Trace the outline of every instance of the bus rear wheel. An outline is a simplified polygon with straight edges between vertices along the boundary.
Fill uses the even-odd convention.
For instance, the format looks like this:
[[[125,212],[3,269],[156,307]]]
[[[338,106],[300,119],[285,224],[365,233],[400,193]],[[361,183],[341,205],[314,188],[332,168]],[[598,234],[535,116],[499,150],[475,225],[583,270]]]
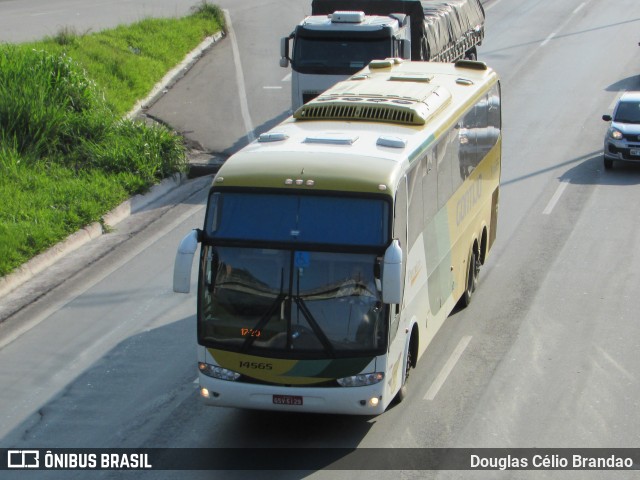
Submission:
[[[477,286],[478,277],[480,268],[480,263],[477,252],[473,249],[469,257],[466,285],[464,292],[460,301],[462,308],[467,307],[471,302],[473,294]]]

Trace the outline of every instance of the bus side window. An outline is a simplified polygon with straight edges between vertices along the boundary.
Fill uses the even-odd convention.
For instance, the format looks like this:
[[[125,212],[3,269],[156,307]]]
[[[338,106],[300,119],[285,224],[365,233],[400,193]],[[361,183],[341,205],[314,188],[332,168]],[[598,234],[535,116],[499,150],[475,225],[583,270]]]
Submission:
[[[408,192],[408,245],[407,249],[411,250],[415,242],[423,231],[423,210],[422,187],[422,162],[417,160],[407,176]]]
[[[437,189],[438,185],[437,180],[437,174],[435,164],[435,147],[431,150],[422,159],[423,166],[422,173],[423,176],[422,181],[423,215],[423,227],[427,227],[437,212],[438,210],[438,200]]]
[[[453,192],[452,167],[452,159],[455,155],[456,163],[458,158],[457,145],[457,130],[453,129],[444,135],[442,141],[438,144],[436,149],[437,169],[437,178],[438,210],[446,205]]]

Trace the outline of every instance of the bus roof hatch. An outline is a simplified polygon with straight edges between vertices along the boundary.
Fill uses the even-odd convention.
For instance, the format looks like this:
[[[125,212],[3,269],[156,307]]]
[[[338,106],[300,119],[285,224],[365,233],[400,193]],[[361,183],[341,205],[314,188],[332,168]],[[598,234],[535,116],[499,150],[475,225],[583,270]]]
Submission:
[[[296,120],[350,120],[373,121],[411,125],[424,125],[428,119],[448,103],[452,95],[446,88],[428,83],[425,79],[419,79],[386,77],[386,79],[372,78],[344,81],[299,108],[294,114]],[[384,86],[379,84],[384,81]]]

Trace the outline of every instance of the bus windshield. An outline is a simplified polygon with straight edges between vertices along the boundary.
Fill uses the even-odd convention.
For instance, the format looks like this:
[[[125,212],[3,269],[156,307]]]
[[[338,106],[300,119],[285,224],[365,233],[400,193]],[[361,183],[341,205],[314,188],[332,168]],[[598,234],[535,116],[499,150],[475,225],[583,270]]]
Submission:
[[[260,193],[218,191],[211,194],[205,225],[205,235],[215,242],[246,241],[265,243],[290,243],[298,247],[302,244],[326,245],[350,247],[366,247],[378,250],[388,245],[389,231],[389,204],[383,198],[339,197],[324,195]]]
[[[285,357],[299,355],[318,358],[329,358],[337,356],[356,356],[365,352],[384,351],[387,341],[386,308],[381,301],[379,282],[376,276],[378,258],[372,254],[363,254],[214,246],[209,245],[205,247],[202,266],[198,333],[200,344],[229,350],[255,354],[275,353]]]

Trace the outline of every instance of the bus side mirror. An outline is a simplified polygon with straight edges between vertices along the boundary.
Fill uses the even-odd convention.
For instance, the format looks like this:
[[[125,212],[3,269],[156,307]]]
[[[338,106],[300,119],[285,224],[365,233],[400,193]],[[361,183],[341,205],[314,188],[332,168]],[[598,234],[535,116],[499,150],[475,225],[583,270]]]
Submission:
[[[280,67],[287,68],[289,65],[289,41],[291,37],[282,37],[280,44],[280,56],[281,54],[280,63]]]
[[[179,245],[174,264],[173,287],[174,292],[181,293],[190,293],[191,273],[194,255],[201,237],[201,231],[196,228],[187,234],[182,240]]]
[[[402,288],[403,254],[398,240],[394,240],[385,252],[383,261],[382,278],[382,299],[384,303],[391,304],[401,304],[402,298]]]

